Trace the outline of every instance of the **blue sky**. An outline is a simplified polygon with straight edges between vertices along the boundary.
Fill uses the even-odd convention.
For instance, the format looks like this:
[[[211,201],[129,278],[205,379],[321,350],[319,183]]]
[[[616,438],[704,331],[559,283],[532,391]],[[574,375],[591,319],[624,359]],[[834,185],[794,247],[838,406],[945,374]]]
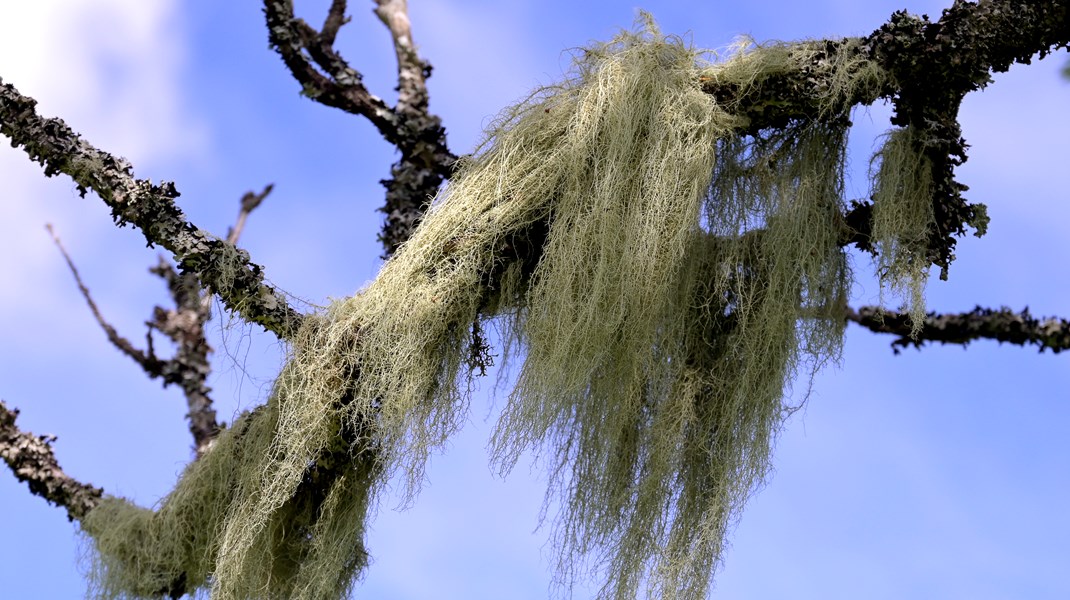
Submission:
[[[714,598],[1068,598],[1070,551],[1070,358],[985,342],[892,355],[887,339],[851,327],[842,364],[820,374],[806,408],[791,419],[777,446],[774,476],[745,509],[717,580]],[[274,181],[277,190],[251,220],[242,242],[278,286],[315,304],[352,293],[376,274],[381,186],[394,155],[366,122],[299,98],[297,85],[269,49],[258,3],[152,0],[51,0],[0,5],[0,77],[40,100],[41,113],[63,117],[94,144],[133,160],[138,176],[177,181],[182,208],[202,227],[225,233],[243,192]],[[22,427],[59,436],[55,449],[67,473],[148,505],[167,493],[190,454],[182,396],[142,377],[136,366],[109,346],[85,307],[42,225],[54,223],[107,317],[130,338],[140,341],[153,304],[167,302],[162,283],[145,273],[156,257],[136,231],[115,229],[98,198],[80,199],[68,179],[44,179],[39,168],[5,144],[0,149],[0,339],[0,398],[22,409]],[[900,8],[936,16],[950,1],[683,2],[411,0],[415,41],[436,69],[430,83],[432,109],[443,117],[454,152],[466,152],[495,113],[531,88],[559,78],[569,59],[563,50],[607,37],[632,23],[637,7],[652,11],[666,32],[689,33],[698,47],[723,48],[738,34],[780,40],[867,34]],[[967,98],[961,113],[971,159],[959,172],[972,200],[988,203],[993,222],[988,237],[962,239],[949,281],[930,284],[929,306],[942,312],[1001,305],[1070,316],[1066,225],[1069,221],[1070,84],[1058,77],[1063,55],[997,76],[995,86]],[[386,497],[368,539],[375,561],[354,596],[398,599],[545,598],[551,575],[544,530],[535,531],[544,485],[539,471],[522,464],[504,481],[491,474],[484,451],[495,394],[489,381],[475,397],[469,425],[431,465],[426,487],[414,506],[402,512]],[[0,473],[0,580],[10,598],[78,598],[84,593],[74,526],[8,475]],[[212,324],[215,357],[214,394],[224,419],[263,400],[282,358],[275,340],[225,318]],[[395,82],[389,36],[364,2],[354,2],[339,47],[376,93],[389,97]],[[855,113],[850,196],[866,195],[865,169],[876,138],[887,126],[886,106]],[[855,255],[855,304],[875,303],[878,291],[867,257]],[[329,2],[297,0],[299,13],[319,23]],[[581,585],[573,597],[590,597]]]

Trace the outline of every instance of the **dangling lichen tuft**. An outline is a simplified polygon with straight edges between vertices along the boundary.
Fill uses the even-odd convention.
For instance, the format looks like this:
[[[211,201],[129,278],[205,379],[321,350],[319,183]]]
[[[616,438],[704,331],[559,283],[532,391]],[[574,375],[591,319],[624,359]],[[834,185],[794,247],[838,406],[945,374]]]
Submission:
[[[872,160],[879,164],[873,177],[873,234],[878,254],[877,262],[882,294],[887,289],[904,300],[911,320],[912,336],[916,336],[923,326],[926,313],[924,292],[929,270],[928,247],[934,220],[932,201],[932,166],[921,150],[914,127],[904,127],[889,132],[880,151]]]
[[[567,584],[588,561],[606,580],[599,597],[705,598],[728,529],[747,496],[765,479],[773,438],[786,413],[785,386],[803,363],[813,368],[839,355],[849,269],[838,241],[846,119],[829,119],[839,124],[800,123],[747,140],[731,133],[747,123],[697,88],[702,78],[732,80],[743,89],[760,84],[765,69],[799,68],[812,54],[760,49],[719,64],[702,64],[699,53],[651,29],[587,51],[580,60],[578,82],[553,96],[552,112],[568,117],[555,167],[550,226],[543,254],[509,328],[527,348],[523,366],[492,443],[501,469],[508,471],[525,449],[538,448],[553,474],[547,501],[562,500],[552,533],[561,579]],[[504,194],[523,195],[526,178],[506,159],[537,146],[524,119],[499,130],[482,166]],[[838,110],[851,85],[869,85],[873,71],[853,63],[823,67],[853,69],[859,77],[842,77],[842,88],[825,96],[829,112]],[[451,198],[466,197],[468,179],[461,179]]]

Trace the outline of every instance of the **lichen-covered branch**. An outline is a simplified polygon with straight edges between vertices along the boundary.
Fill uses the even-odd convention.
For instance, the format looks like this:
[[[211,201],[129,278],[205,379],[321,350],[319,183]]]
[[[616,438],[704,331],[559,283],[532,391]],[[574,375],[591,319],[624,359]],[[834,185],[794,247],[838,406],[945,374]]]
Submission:
[[[857,87],[846,101],[850,105],[868,105],[882,98],[893,100],[896,110],[892,125],[913,126],[922,134],[917,142],[933,165],[933,225],[930,233],[928,258],[944,278],[954,257],[955,237],[963,235],[969,226],[982,235],[988,219],[982,206],[968,203],[962,195],[966,187],[954,179],[954,168],[966,161],[965,145],[956,116],[963,96],[990,83],[990,71],[1003,72],[1013,63],[1029,63],[1036,54],[1042,57],[1070,43],[1070,1],[1021,2],[1017,0],[983,0],[977,3],[958,0],[935,22],[900,11],[892,15],[889,22],[859,42],[851,39],[809,42],[821,50],[813,56],[813,68],[773,73],[741,97],[736,86],[705,82],[705,89],[723,103],[731,104],[751,121],[743,133],[753,133],[769,127],[779,127],[794,119],[821,119],[821,100],[833,84],[819,76],[820,65],[842,52],[857,52],[880,64],[892,77],[879,87]],[[866,234],[870,227],[855,220],[855,230]]]
[[[841,213],[843,147],[849,106],[891,97],[924,148],[943,143],[934,203],[961,193],[950,172],[961,160],[954,111],[975,80],[934,99],[934,113],[909,113],[917,83],[896,52],[958,52],[924,19],[894,17],[889,36],[803,44],[806,65],[781,45],[767,65],[765,54],[711,70],[739,83],[708,82],[716,103],[693,87],[700,75],[691,51],[627,35],[586,55],[587,65],[575,82],[515,110],[516,119],[492,132],[493,148],[467,168],[438,211],[363,293],[338,302],[303,326],[270,400],[221,437],[213,450],[192,466],[161,510],[149,512],[115,500],[86,519],[119,595],[149,596],[212,585],[232,597],[252,597],[270,585],[315,585],[340,598],[367,558],[359,541],[369,500],[384,476],[399,471],[418,483],[427,455],[464,421],[465,398],[456,381],[459,370],[480,343],[468,326],[488,313],[514,310],[515,332],[531,349],[495,447],[504,468],[540,440],[566,440],[555,469],[580,485],[561,485],[568,514],[558,533],[566,575],[578,554],[604,545],[610,590],[625,598],[650,576],[663,598],[683,589],[704,597],[732,515],[765,476],[770,442],[783,416],[783,381],[802,354],[816,365],[839,353],[849,277],[841,245],[873,246],[869,204]],[[396,40],[403,100],[393,109],[371,94],[331,46],[345,20],[345,2],[334,0],[321,32],[294,18],[290,1],[265,0],[272,42],[313,98],[367,116],[404,155],[394,170],[446,176],[441,129],[426,111],[426,65],[416,56],[403,1],[378,1],[381,16]],[[233,275],[233,245],[221,242],[217,256],[174,206],[175,188],[134,181],[128,165],[85,144],[58,121],[40,121],[64,134],[27,134],[8,124],[33,117],[31,99],[0,113],[0,127],[52,174],[63,171],[110,203],[120,224],[131,222],[174,247],[184,271],[199,274],[248,320],[259,322],[239,296],[263,291],[259,270],[238,253],[239,275],[253,275],[249,289]],[[946,269],[956,234],[983,227],[978,209],[950,204],[937,218],[928,259]],[[992,313],[976,322],[1004,321],[1002,332],[973,336],[1012,340],[1019,329],[1044,330],[1023,342],[1063,350],[1067,324]],[[951,319],[911,328],[902,315],[887,331],[930,341],[962,342],[949,332],[970,328]],[[398,193],[419,216],[432,179],[418,179]],[[607,49],[633,53],[624,72],[597,63]],[[783,127],[754,152],[737,135]],[[1023,23],[993,19],[996,36],[1016,36]],[[701,209],[711,225],[709,238],[695,235],[694,215]],[[1045,19],[1065,26],[1065,2],[1059,1]],[[575,122],[592,124],[595,134],[569,139]],[[817,321],[796,348],[799,317]],[[955,18],[971,20],[970,4],[959,1]],[[1058,46],[1040,28],[1033,43]],[[734,248],[713,252],[718,235]],[[170,549],[179,540],[193,563]],[[982,2],[985,7],[1018,8],[1009,2]],[[1002,64],[989,52],[985,70]],[[136,539],[142,524],[155,534]],[[291,333],[299,320],[280,321]],[[722,194],[709,203],[711,186]]]
[[[153,183],[135,178],[132,167],[127,161],[95,148],[72,130],[61,119],[45,119],[35,112],[36,101],[19,93],[14,86],[0,82],[0,134],[9,138],[13,147],[22,147],[32,160],[41,164],[47,177],[62,173],[73,179],[82,195],[92,189],[108,205],[117,226],[133,225],[140,229],[150,246],[156,244],[172,252],[181,272],[195,274],[208,290],[218,294],[227,308],[236,312],[249,322],[258,324],[284,338],[290,337],[299,326],[304,316],[290,307],[284,295],[265,282],[262,266],[251,262],[248,253],[190,223],[174,201],[180,194],[172,182]]]
[[[322,104],[366,117],[389,142],[396,143],[399,138],[399,125],[396,115],[383,99],[370,93],[363,83],[363,76],[351,67],[332,47],[335,38],[344,21],[345,1],[335,0],[322,33],[317,31],[303,20],[295,17],[292,0],[265,0],[264,7],[271,46],[277,51],[292,74],[302,86],[302,94]]]
[[[349,20],[345,16],[346,0],[333,0],[322,30],[318,31],[303,20],[295,17],[292,0],[265,0],[265,11],[271,44],[278,52],[293,75],[304,87],[303,93],[317,102],[368,118],[386,140],[397,147],[402,156],[391,168],[391,178],[381,180],[387,191],[384,206],[379,210],[387,215],[379,237],[384,249],[383,258],[389,257],[411,234],[445,177],[449,176],[457,157],[447,148],[445,132],[440,119],[429,111],[426,81],[431,72],[431,65],[419,57],[413,39],[405,0],[377,0],[376,13],[391,32],[398,61],[398,103],[393,107],[367,89],[360,73],[352,68],[333,47],[338,31]]]
[[[20,411],[9,407],[0,399],[0,455],[18,480],[27,483],[31,492],[53,504],[66,508],[69,520],[79,520],[99,504],[104,490],[80,482],[63,472],[50,446],[57,438],[47,435],[35,435],[20,430],[15,423]]]
[[[1070,320],[1052,317],[1046,318],[1037,318],[1031,315],[1028,308],[1018,313],[1006,307],[996,310],[978,306],[971,311],[957,314],[947,314],[929,313],[916,337],[911,337],[912,324],[907,314],[885,310],[879,307],[862,307],[857,310],[848,309],[847,319],[877,333],[888,333],[898,336],[891,344],[897,354],[901,348],[913,346],[919,348],[927,343],[955,344],[968,345],[971,341],[987,339],[1023,346],[1036,346],[1041,351],[1050,350],[1055,353],[1070,349]]]
[[[212,350],[205,337],[205,326],[210,314],[210,306],[196,277],[190,273],[179,274],[166,259],[160,256],[159,263],[149,271],[164,280],[176,307],[172,309],[155,306],[151,320],[147,322],[150,328],[160,332],[175,343],[176,349],[173,358],[161,361],[161,367],[156,374],[149,374],[163,379],[165,385],[174,384],[180,386],[186,398],[190,431],[194,441],[194,449],[198,457],[202,456],[221,429],[210,395],[211,389],[207,382],[211,369],[209,355]]]
[[[984,87],[991,82],[990,72],[1004,72],[1014,63],[1028,64],[1036,54],[1041,58],[1070,42],[1070,3],[1065,0],[1031,2],[989,0],[976,3],[957,1],[935,23],[900,11],[868,38],[873,41],[875,58],[892,74],[899,86],[893,99],[895,110],[892,125],[915,127],[922,135],[916,142],[932,164],[934,225],[930,231],[929,260],[941,269],[941,277],[946,279],[948,266],[954,257],[955,236],[962,236],[969,225],[983,235],[987,217],[982,207],[968,203],[962,195],[968,188],[954,179],[954,169],[966,161],[966,147],[957,118],[959,107],[966,94]]]
[[[403,156],[391,167],[392,179],[382,181],[387,190],[385,205],[381,210],[387,217],[379,238],[384,247],[383,258],[389,257],[411,234],[422,218],[427,206],[453,165],[455,158],[446,147],[445,131],[438,117],[430,113],[428,104],[429,98],[426,82],[431,73],[431,65],[419,57],[413,41],[406,0],[377,0],[376,13],[391,33],[396,51],[398,72],[398,102],[395,109],[407,133],[405,142],[398,145]]]

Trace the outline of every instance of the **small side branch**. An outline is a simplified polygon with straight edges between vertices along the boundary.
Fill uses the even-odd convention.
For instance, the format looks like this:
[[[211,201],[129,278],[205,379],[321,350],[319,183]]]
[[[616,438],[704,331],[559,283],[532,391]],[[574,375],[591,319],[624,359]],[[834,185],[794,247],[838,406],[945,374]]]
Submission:
[[[153,319],[147,323],[151,334],[146,336],[147,351],[139,349],[119,333],[102,315],[71,258],[51,226],[46,227],[63,256],[91,312],[113,346],[136,362],[150,379],[162,379],[164,386],[177,385],[181,387],[187,400],[189,424],[197,456],[203,454],[220,429],[209,393],[212,389],[206,384],[210,368],[208,356],[211,351],[205,336],[204,327],[209,315],[209,305],[195,276],[190,274],[180,275],[162,256],[158,266],[149,270],[165,280],[176,306],[174,311],[155,306]],[[152,344],[151,329],[162,333],[176,343],[177,349],[174,358],[164,360],[158,357]]]
[[[251,191],[246,192],[241,199],[239,214],[237,218],[235,226],[228,230],[227,239],[228,243],[236,245],[244,229],[245,224],[249,215],[260,205],[273,190],[273,184],[269,184],[259,193],[255,193]]]
[[[431,66],[419,57],[413,42],[411,27],[407,9],[407,0],[376,0],[377,6],[375,13],[390,31],[394,44],[398,68],[398,88],[399,96],[397,110],[403,112],[411,110],[426,111],[428,107],[428,96],[426,80],[431,71]]]
[[[51,447],[56,438],[48,435],[35,435],[20,430],[15,423],[20,411],[9,407],[0,399],[0,456],[18,480],[27,483],[32,494],[36,495],[57,506],[65,508],[70,520],[79,520],[98,505],[103,494],[102,489],[77,481],[62,471]]]
[[[150,246],[156,243],[172,252],[181,272],[195,274],[206,287],[220,296],[225,306],[239,314],[249,322],[258,324],[284,338],[292,337],[304,317],[289,305],[284,295],[265,282],[263,268],[251,261],[247,253],[191,224],[173,201],[180,195],[172,182],[157,184],[134,178],[132,166],[126,161],[95,148],[70,129],[62,120],[41,118],[35,111],[36,101],[19,93],[13,86],[0,81],[0,134],[8,137],[14,147],[22,147],[31,159],[41,164],[47,177],[63,173],[73,178],[82,195],[93,189],[108,206],[118,227],[132,224],[141,230]]]
[[[148,326],[164,335],[176,345],[175,356],[165,361],[159,375],[166,385],[178,385],[183,391],[187,404],[187,416],[197,458],[203,455],[218,434],[222,426],[217,420],[207,380],[211,370],[209,356],[212,350],[205,337],[205,325],[209,317],[209,296],[204,295],[196,278],[192,275],[179,273],[161,256],[158,265],[149,270],[165,281],[175,305],[175,309],[168,309],[158,306],[154,308],[152,319],[146,322]]]
[[[893,350],[897,353],[903,348],[913,346],[919,348],[927,343],[958,344],[967,345],[974,340],[989,339],[1021,346],[1037,346],[1041,352],[1050,350],[1055,353],[1070,349],[1070,321],[1054,317],[1039,319],[1031,315],[1028,308],[1018,313],[1006,308],[995,310],[978,306],[970,312],[955,314],[945,314],[929,313],[921,330],[915,339],[911,337],[911,322],[908,314],[884,310],[879,307],[862,307],[857,310],[848,309],[847,319],[877,333],[887,333],[899,336],[892,343]]]
[[[391,33],[397,58],[398,80],[398,102],[395,110],[405,127],[405,138],[397,145],[403,156],[391,167],[392,178],[381,181],[387,191],[384,207],[380,210],[387,216],[379,237],[384,249],[382,257],[387,259],[410,237],[422,218],[432,197],[436,194],[444,179],[449,176],[456,157],[447,149],[445,132],[440,119],[429,112],[429,97],[426,80],[431,74],[431,65],[419,57],[414,44],[406,0],[377,0],[376,14]]]
[[[332,46],[339,30],[345,22],[344,12],[346,4],[344,0],[334,0],[322,33],[303,20],[295,17],[292,0],[265,0],[264,5],[270,44],[279,54],[295,79],[302,85],[302,94],[325,105],[366,117],[379,131],[387,141],[396,144],[401,140],[399,118],[383,99],[371,93],[364,84],[362,74],[352,68]]]
[[[74,263],[51,224],[46,224],[46,228],[63,257],[73,276],[79,289],[93,316],[105,333],[110,343],[141,366],[146,373],[154,377],[158,376],[163,367],[163,362],[156,358],[151,351],[147,352],[136,347],[127,339],[119,334],[116,330],[103,316],[82,279]]]
[[[445,178],[449,177],[457,158],[447,147],[445,132],[440,119],[429,112],[429,98],[426,82],[431,73],[431,65],[419,57],[414,43],[405,0],[377,0],[376,13],[391,33],[398,62],[398,103],[392,107],[367,89],[360,73],[351,67],[332,46],[340,29],[347,21],[345,0],[333,0],[322,28],[318,31],[303,20],[295,17],[292,0],[265,0],[264,5],[271,46],[276,49],[293,75],[303,87],[303,94],[316,101],[369,119],[386,140],[397,147],[402,156],[391,168],[391,177],[381,181],[387,191],[384,206],[380,209],[386,216],[379,238],[384,247],[383,257],[388,258],[410,236]]]

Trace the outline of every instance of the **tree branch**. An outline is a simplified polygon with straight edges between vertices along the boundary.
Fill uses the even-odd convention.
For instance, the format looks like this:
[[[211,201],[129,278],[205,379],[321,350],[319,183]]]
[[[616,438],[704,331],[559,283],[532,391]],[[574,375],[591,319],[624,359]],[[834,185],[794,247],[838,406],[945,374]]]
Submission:
[[[413,41],[406,0],[377,0],[376,14],[389,30],[394,42],[398,71],[398,102],[395,109],[409,134],[404,143],[398,145],[403,157],[391,167],[392,179],[381,181],[387,191],[385,204],[381,211],[387,215],[379,239],[384,247],[383,259],[388,258],[410,235],[422,219],[424,212],[443,181],[449,175],[456,158],[446,147],[445,131],[439,118],[429,112],[429,97],[426,82],[432,71],[431,65],[419,57]]]
[[[303,318],[275,288],[266,284],[262,267],[251,262],[248,253],[194,226],[173,201],[180,195],[171,181],[156,185],[146,180],[135,179],[129,162],[95,148],[70,129],[62,120],[41,118],[35,111],[36,101],[20,94],[13,86],[0,81],[0,134],[9,137],[13,147],[23,147],[30,158],[43,166],[46,177],[64,173],[74,180],[83,196],[91,189],[111,208],[113,219],[118,226],[132,224],[141,230],[150,246],[156,243],[172,252],[181,272],[195,274],[206,287],[220,296],[225,306],[239,314],[250,323],[256,323],[284,338],[290,337],[299,326]]]
[[[204,454],[222,427],[217,418],[207,381],[211,368],[208,357],[212,350],[205,334],[205,326],[210,317],[210,294],[204,294],[196,276],[190,273],[180,274],[161,256],[158,264],[149,271],[166,281],[175,309],[154,308],[153,319],[147,322],[151,334],[146,336],[148,351],[136,348],[130,341],[119,335],[113,326],[104,319],[68,253],[50,225],[46,226],[72,273],[81,292],[95,318],[105,332],[110,342],[123,353],[137,362],[151,379],[162,379],[165,386],[180,385],[187,400],[189,425],[197,458]],[[250,213],[257,208],[272,190],[274,185],[269,184],[258,194],[251,191],[243,195],[236,225],[228,231],[227,242],[236,245]],[[162,360],[156,356],[152,343],[151,330],[157,330],[173,341],[178,347],[172,359]]]
[[[259,194],[249,191],[244,194],[240,202],[240,210],[234,227],[228,230],[227,239],[228,243],[236,245],[244,229],[245,224],[248,217],[263,201],[273,190],[274,184],[268,184]]]
[[[771,75],[742,97],[737,86],[704,82],[704,89],[751,120],[743,134],[753,134],[765,128],[782,126],[792,120],[822,120],[822,97],[833,86],[820,75],[819,65],[836,53],[855,52],[878,62],[892,76],[882,88],[854,90],[854,96],[846,99],[847,106],[868,105],[882,98],[892,99],[896,110],[892,125],[914,125],[921,134],[919,143],[933,165],[935,224],[930,233],[928,258],[945,279],[954,254],[955,238],[965,234],[967,225],[983,235],[987,220],[982,206],[967,203],[962,194],[968,188],[954,179],[954,168],[966,161],[965,143],[956,117],[963,96],[991,83],[990,71],[1005,72],[1014,63],[1028,64],[1036,53],[1042,57],[1070,43],[1070,0],[1023,2],[1016,0],[983,0],[976,2],[957,1],[935,22],[900,11],[893,14],[888,23],[861,40],[822,41],[809,43],[820,50],[813,59],[815,68]],[[853,227],[867,237],[871,224],[858,221],[856,212]]]
[[[332,0],[325,22],[320,34],[320,39],[329,46],[333,46],[335,40],[338,32],[342,26],[348,23],[350,19],[345,15],[347,0]]]
[[[1054,353],[1070,349],[1070,321],[1053,317],[1041,319],[1034,318],[1027,308],[1018,314],[1005,306],[997,311],[978,306],[969,312],[957,314],[939,314],[932,312],[927,315],[922,328],[915,339],[911,337],[911,321],[908,314],[867,306],[855,310],[848,308],[847,319],[877,333],[888,333],[898,336],[892,343],[893,350],[898,354],[901,348],[913,346],[919,348],[927,343],[956,344],[967,345],[974,340],[989,339],[1021,346],[1034,345],[1042,352],[1049,349]]]
[[[322,104],[366,117],[390,143],[395,143],[399,138],[399,122],[394,112],[381,98],[370,93],[363,83],[361,74],[352,68],[332,47],[336,35],[344,20],[336,15],[345,11],[345,1],[339,0],[333,1],[323,35],[294,14],[292,0],[265,0],[264,5],[270,44],[278,53],[295,78],[302,86],[302,94]]]
[[[176,344],[175,356],[163,362],[158,375],[163,379],[164,385],[177,384],[182,388],[187,404],[187,416],[197,458],[204,454],[223,426],[218,422],[207,380],[211,370],[209,356],[212,350],[206,339],[205,327],[210,315],[210,295],[204,295],[197,279],[193,274],[180,274],[161,256],[157,265],[149,271],[164,280],[175,303],[174,310],[155,306],[152,319],[146,323],[150,328],[158,331]]]
[[[317,102],[368,118],[386,140],[398,148],[402,156],[391,168],[391,178],[381,181],[387,191],[384,206],[380,209],[386,216],[379,238],[384,248],[383,258],[387,258],[410,236],[444,179],[448,177],[457,158],[447,147],[445,133],[439,118],[429,112],[426,80],[430,75],[432,66],[418,56],[413,41],[405,0],[377,0],[376,13],[392,34],[398,65],[398,103],[391,108],[379,97],[370,93],[363,83],[361,74],[352,68],[333,47],[338,31],[349,20],[344,16],[346,0],[333,0],[322,30],[318,31],[294,15],[292,0],[264,0],[270,44],[276,49],[293,75],[304,88],[303,93]]]
[[[46,224],[46,228],[63,257],[73,276],[80,291],[96,321],[104,331],[109,341],[114,346],[141,366],[150,377],[158,377],[163,367],[163,362],[158,359],[151,350],[147,352],[135,347],[129,340],[120,335],[114,327],[104,318],[83,281],[74,263],[51,224]]]
[[[137,348],[127,339],[119,335],[113,326],[104,319],[72,260],[51,226],[47,225],[48,230],[68,265],[93,315],[113,346],[135,361],[151,379],[162,379],[165,387],[176,384],[181,387],[187,400],[189,424],[197,456],[201,456],[220,429],[209,393],[212,389],[206,384],[210,368],[207,356],[211,351],[203,331],[209,315],[208,295],[202,298],[201,287],[193,274],[179,275],[161,255],[158,266],[149,270],[165,280],[176,306],[174,311],[155,306],[153,319],[147,323],[151,333],[146,336],[147,352]],[[151,331],[154,329],[161,332],[178,346],[175,356],[167,360],[158,359],[152,344]]]
[[[46,176],[62,172],[71,176],[83,191],[94,188],[112,209],[118,224],[133,223],[142,229],[150,243],[158,243],[174,252],[183,271],[195,273],[248,321],[259,323],[286,338],[302,320],[276,291],[264,284],[261,269],[233,247],[190,225],[172,201],[178,195],[172,184],[155,185],[133,179],[128,164],[89,146],[58,120],[42,120],[33,112],[34,102],[18,94],[10,85],[0,89],[0,131],[45,166]],[[918,87],[922,78],[941,86],[940,72],[911,71],[913,64],[955,65],[966,43],[984,43],[991,49],[975,54],[969,70],[1000,68],[1006,56],[1021,63],[1029,54],[1067,45],[1067,0],[1053,0],[1040,9],[1028,2],[1030,23],[1041,23],[1023,36],[1019,20],[998,18],[1000,11],[1015,13],[1023,3],[995,0],[975,4],[956,2],[949,19],[973,25],[972,31],[991,30],[981,38],[966,36],[958,43],[958,27],[937,28],[923,19],[894,16],[891,23],[866,39],[859,50],[882,62],[899,80]],[[423,160],[430,172],[448,177],[453,155],[417,152],[403,115],[366,91],[357,74],[330,48],[344,20],[344,2],[334,1],[322,33],[294,18],[289,0],[264,0],[271,42],[312,99],[368,117],[391,143]],[[822,83],[806,72],[772,76],[745,99],[731,88],[711,88],[706,91],[732,100],[751,121],[748,133],[784,124],[787,120],[821,118],[819,96]],[[927,320],[922,339],[941,342],[936,331],[971,330],[957,322],[975,324],[977,330],[993,331],[1002,317],[1004,333],[971,334],[969,339],[992,338],[1019,344],[1009,331],[1029,330],[1025,343],[1066,350],[1066,321],[1031,322],[1027,314],[1008,313],[1000,317],[945,319],[943,327]],[[501,258],[480,278],[486,298],[494,295],[498,269],[512,260],[520,260],[522,276],[529,277],[539,259],[549,224],[540,220],[493,249]],[[47,480],[59,473],[47,442],[14,429],[14,413],[0,403],[0,449],[10,466],[18,448],[33,444],[33,464],[25,480]],[[347,461],[334,461],[328,452],[309,472],[298,493],[314,503]],[[866,243],[868,219],[862,203],[844,217],[853,232],[846,234],[844,243]],[[893,84],[848,100],[852,104],[868,104],[880,98],[902,98],[905,91]],[[970,220],[952,207],[941,231],[953,236]],[[965,94],[981,84],[967,76],[948,80],[949,94]],[[71,495],[99,498],[100,491],[74,482]],[[342,431],[337,447],[344,448],[364,432]],[[902,335],[902,327],[886,316],[881,330]],[[822,42],[829,52],[844,51],[843,42]],[[910,89],[901,105],[910,120]],[[77,505],[85,506],[75,518],[94,506],[92,499]],[[947,332],[947,343],[964,343]],[[958,105],[938,107],[948,115]],[[1053,341],[1037,343],[1037,332]],[[871,323],[861,310],[857,322]],[[428,148],[446,149],[427,140]],[[409,192],[408,200],[425,201]],[[940,57],[920,56],[930,52],[941,53]],[[315,65],[303,55],[306,49]]]
[[[102,489],[76,481],[61,469],[51,447],[56,438],[48,435],[36,436],[18,429],[16,422],[19,413],[18,409],[11,409],[0,399],[0,456],[19,480],[28,484],[31,493],[66,509],[69,520],[79,520],[98,505],[103,493]]]

